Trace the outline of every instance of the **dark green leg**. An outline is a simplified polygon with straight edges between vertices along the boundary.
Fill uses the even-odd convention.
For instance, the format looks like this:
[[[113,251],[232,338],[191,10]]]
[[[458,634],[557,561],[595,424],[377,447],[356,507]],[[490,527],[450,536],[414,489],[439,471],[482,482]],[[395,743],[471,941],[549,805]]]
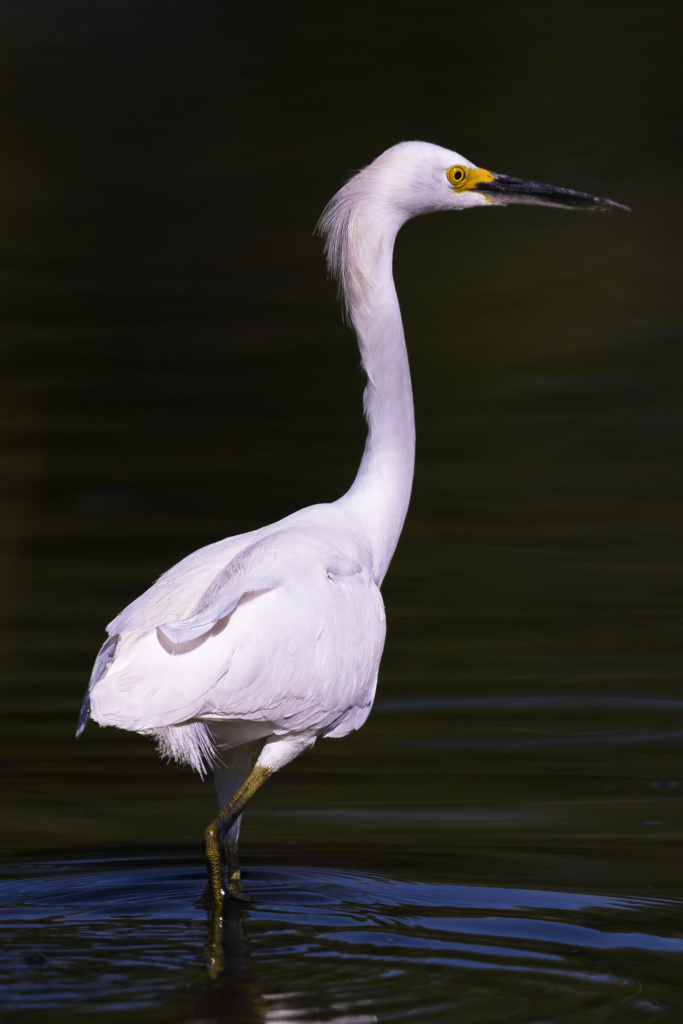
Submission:
[[[227,832],[240,815],[249,801],[260,787],[272,773],[270,770],[257,764],[251,772],[246,781],[231,800],[207,828],[204,834],[204,850],[211,898],[214,908],[221,908],[226,893],[226,889],[221,865],[220,848]],[[239,878],[239,863],[237,855],[237,843],[233,848],[226,851],[228,863],[228,875],[230,880],[235,870]]]
[[[238,842],[225,839],[224,848],[227,872],[228,884],[239,881],[241,876],[239,857],[239,849]]]

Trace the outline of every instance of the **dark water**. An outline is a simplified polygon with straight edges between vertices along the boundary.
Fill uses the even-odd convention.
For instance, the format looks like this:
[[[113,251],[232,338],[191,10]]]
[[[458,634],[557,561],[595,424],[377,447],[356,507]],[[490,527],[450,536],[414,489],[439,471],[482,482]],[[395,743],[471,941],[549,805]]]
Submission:
[[[662,1007],[683,1011],[683,995],[676,977],[683,945],[679,927],[681,902],[667,898],[437,884],[331,869],[255,868],[247,872],[252,903],[234,904],[227,912],[219,944],[212,945],[196,895],[202,881],[195,862],[178,858],[63,861],[24,865],[20,879],[7,881],[6,891],[23,906],[7,968],[6,1006],[67,1020],[73,1012],[115,1016],[123,1012],[157,1020],[333,1021],[363,1024],[385,1019],[517,1021],[560,1019],[570,1021],[667,1019]],[[202,960],[211,974],[218,955],[224,968],[207,982]]]
[[[0,1020],[256,1021],[661,1022],[681,1020],[682,860],[683,347],[680,343],[680,89],[672,4],[596,4],[589,10],[533,4],[469,6],[293,3],[240,9],[214,1],[0,4],[0,365],[3,495],[0,505],[0,771],[2,779]],[[270,781],[247,812],[243,837],[246,901],[229,907],[220,937],[203,909],[200,836],[215,807],[210,784],[159,760],[144,738],[90,726],[78,744],[73,737],[80,700],[106,622],[168,566],[201,545],[341,494],[352,480],[364,444],[357,351],[339,316],[312,228],[343,176],[403,137],[434,140],[498,171],[596,192],[634,207],[632,217],[602,217],[523,208],[416,220],[399,237],[395,268],[414,374],[419,460],[409,520],[384,588],[389,630],[376,707],[364,729],[341,742],[326,741]]]

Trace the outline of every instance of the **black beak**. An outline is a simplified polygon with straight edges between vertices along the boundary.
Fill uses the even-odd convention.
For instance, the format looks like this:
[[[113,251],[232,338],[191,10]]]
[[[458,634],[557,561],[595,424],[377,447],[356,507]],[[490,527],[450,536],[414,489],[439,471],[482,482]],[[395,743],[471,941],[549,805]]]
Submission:
[[[526,204],[611,213],[626,213],[631,212],[629,207],[604,198],[576,191],[543,184],[504,175],[495,174],[492,181],[482,181],[475,186],[475,190],[491,198],[495,205]]]

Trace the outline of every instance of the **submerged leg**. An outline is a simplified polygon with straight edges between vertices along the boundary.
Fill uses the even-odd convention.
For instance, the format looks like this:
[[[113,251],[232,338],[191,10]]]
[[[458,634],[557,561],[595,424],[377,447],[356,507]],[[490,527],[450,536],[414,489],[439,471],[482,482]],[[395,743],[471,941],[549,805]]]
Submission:
[[[214,905],[220,905],[225,897],[226,891],[221,865],[220,848],[231,827],[238,818],[251,798],[272,773],[272,769],[257,763],[242,786],[205,831],[204,836],[204,852],[212,901]],[[228,850],[228,868],[229,872],[233,869],[230,852]],[[233,857],[236,857],[237,845],[235,841]]]

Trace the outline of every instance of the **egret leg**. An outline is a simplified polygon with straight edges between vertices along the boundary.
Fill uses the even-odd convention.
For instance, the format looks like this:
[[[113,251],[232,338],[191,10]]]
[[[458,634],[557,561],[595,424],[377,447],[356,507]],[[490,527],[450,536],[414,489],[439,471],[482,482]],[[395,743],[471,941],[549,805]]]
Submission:
[[[245,782],[230,801],[206,829],[204,835],[204,851],[211,897],[214,906],[220,906],[226,894],[226,889],[221,864],[220,849],[227,832],[241,814],[249,801],[260,787],[273,772],[269,768],[256,764]],[[229,879],[234,871],[239,871],[239,862],[237,858],[237,843],[230,844],[227,853]]]
[[[224,846],[228,883],[240,881],[241,875],[239,857],[239,849],[238,840],[225,839]]]
[[[214,783],[218,799],[219,810],[228,804],[249,775],[253,762],[257,759],[264,745],[263,740],[260,739],[226,750],[224,760],[214,768]],[[227,866],[226,880],[228,885],[239,882],[239,857],[238,846],[241,820],[239,816],[223,837],[223,852],[224,862]],[[220,750],[220,733],[216,736]]]

